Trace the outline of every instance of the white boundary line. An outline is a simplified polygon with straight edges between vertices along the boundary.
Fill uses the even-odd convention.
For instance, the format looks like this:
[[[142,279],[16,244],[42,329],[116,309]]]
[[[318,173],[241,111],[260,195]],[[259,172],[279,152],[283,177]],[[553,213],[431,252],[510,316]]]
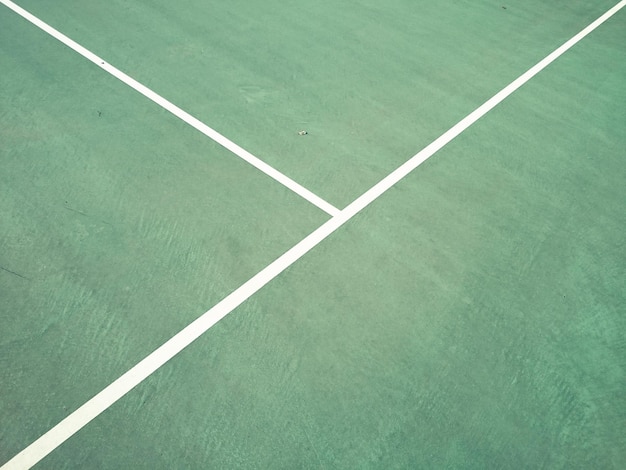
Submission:
[[[251,296],[303,256],[413,170],[474,123],[591,32],[626,5],[626,0],[622,1],[510,84],[397,169],[354,201],[337,215],[325,223],[177,334],[27,447],[5,464],[0,470],[20,470],[32,467],[167,362]]]
[[[9,0],[0,0],[0,2],[28,21],[78,53],[158,105],[165,109],[197,130],[275,180],[331,216],[337,215],[340,211],[335,207],[255,156],[191,115],[126,74],[38,18]]]

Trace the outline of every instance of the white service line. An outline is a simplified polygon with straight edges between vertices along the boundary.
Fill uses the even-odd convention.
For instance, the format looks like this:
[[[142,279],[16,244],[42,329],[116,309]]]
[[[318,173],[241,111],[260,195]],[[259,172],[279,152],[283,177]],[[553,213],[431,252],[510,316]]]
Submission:
[[[325,223],[181,331],[47,432],[23,450],[3,466],[0,470],[21,470],[33,466],[149,376],[233,310],[335,231],[436,152],[474,123],[507,97],[592,31],[626,5],[626,0],[622,1],[502,90],[393,172],[354,201],[337,215]]]
[[[43,21],[9,0],[0,0],[0,2],[19,15],[98,66],[121,81],[157,104],[247,162],[317,207],[332,216],[336,215],[341,211],[329,203],[258,158],[188,113],[129,76]]]

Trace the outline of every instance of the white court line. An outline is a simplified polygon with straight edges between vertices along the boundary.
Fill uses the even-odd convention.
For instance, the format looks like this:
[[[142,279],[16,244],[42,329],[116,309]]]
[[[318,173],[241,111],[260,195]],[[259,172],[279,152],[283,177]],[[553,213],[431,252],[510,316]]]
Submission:
[[[109,73],[191,126],[206,136],[210,138],[261,171],[320,209],[332,216],[337,215],[340,211],[335,207],[255,156],[191,115],[126,74],[30,13],[9,0],[0,0],[0,2],[19,15]]]
[[[0,470],[21,470],[33,466],[149,376],[233,310],[335,231],[436,152],[469,127],[543,69],[626,5],[626,0],[622,1],[510,84],[393,172],[358,198],[343,210],[297,244],[201,316],[92,398],[5,464]]]

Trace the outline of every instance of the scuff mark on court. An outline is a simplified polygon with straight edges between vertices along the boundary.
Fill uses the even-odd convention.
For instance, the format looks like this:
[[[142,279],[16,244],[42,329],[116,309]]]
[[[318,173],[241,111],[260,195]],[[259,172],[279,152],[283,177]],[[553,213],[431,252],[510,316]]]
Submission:
[[[30,280],[30,279],[18,273],[8,269],[2,266],[0,266],[0,269],[14,275],[18,277],[26,280]]]

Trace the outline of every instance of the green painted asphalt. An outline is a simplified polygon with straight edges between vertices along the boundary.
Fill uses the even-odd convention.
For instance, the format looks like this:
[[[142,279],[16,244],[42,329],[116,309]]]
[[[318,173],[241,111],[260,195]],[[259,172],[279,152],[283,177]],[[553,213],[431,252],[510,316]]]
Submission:
[[[625,16],[620,14],[578,45],[356,217],[41,463],[41,468],[616,468],[626,459],[623,416],[626,355],[623,338],[625,294],[624,194],[625,100],[626,61],[624,57]]]
[[[20,19],[3,6],[0,10],[0,163],[0,298],[1,338],[0,463],[9,458],[274,259],[326,220],[326,215],[51,38]]]
[[[624,198],[626,131],[626,15],[622,11],[550,66],[41,462],[38,468],[617,468],[626,460],[624,409],[626,271]],[[7,11],[0,8],[0,67],[11,72],[0,74],[0,214],[0,298],[10,300],[2,308],[0,423],[0,463],[6,460],[243,281],[326,220],[325,215]],[[493,15],[513,12],[523,42],[495,45],[515,52],[494,70],[465,68],[465,82],[442,83],[440,74],[427,73],[407,101],[418,99],[429,82],[452,102],[423,105],[440,116],[432,121],[417,112],[413,122],[428,123],[415,148],[403,156],[377,139],[378,151],[338,159],[321,150],[341,141],[326,118],[341,109],[338,98],[351,80],[375,110],[379,92],[396,89],[375,74],[327,84],[327,101],[307,101],[324,122],[325,142],[311,144],[290,132],[263,140],[272,119],[247,127],[273,106],[270,99],[245,99],[249,111],[225,97],[220,122],[246,135],[221,131],[259,156],[268,148],[300,183],[309,178],[334,202],[348,200],[413,153],[456,120],[507,83],[611,6],[586,2],[510,5],[483,2],[425,6],[420,15],[399,1],[376,13],[368,1],[351,10],[338,5],[333,25],[355,26],[368,19],[381,35],[402,36],[417,19],[434,26],[465,18],[467,25],[448,34],[469,37],[465,53],[435,40],[431,55],[447,50],[458,63],[465,54],[475,58],[500,25]],[[190,53],[203,41],[161,3],[100,5],[63,10],[72,3],[24,2],[67,26],[66,32],[141,81],[143,63],[114,41],[124,42],[105,13],[125,6],[118,19],[146,21],[144,30],[120,25],[118,30],[145,36],[143,55],[163,53],[159,41],[180,33],[196,37]],[[147,77],[180,94],[181,100],[147,83],[200,118],[206,91],[181,82],[195,77],[191,61],[172,53],[168,60],[180,60],[179,75],[162,76],[155,60]],[[248,13],[250,34],[270,34],[270,11],[252,12],[239,2],[218,11],[239,10],[216,25],[226,31]],[[323,2],[315,12],[287,9],[293,34],[332,10]],[[235,41],[220,57],[258,72],[262,67]],[[316,45],[311,65],[326,52],[336,60],[349,51]],[[288,161],[296,144],[300,155],[316,155],[317,161]],[[345,148],[366,149],[358,138],[348,137]],[[237,89],[237,81],[212,79],[206,82]],[[86,30],[87,7],[95,20],[92,33]],[[192,9],[183,11],[189,21],[203,16]],[[106,54],[94,43],[109,40]],[[374,61],[391,59],[371,51]],[[332,170],[337,179],[318,177]]]
[[[339,3],[334,1],[283,1],[187,2],[115,0],[104,2],[21,0],[20,4],[136,79],[150,87],[334,205],[343,207],[615,4],[615,0],[580,0],[505,2],[489,0],[454,1],[364,0]],[[297,134],[302,129],[309,131],[305,139]]]

